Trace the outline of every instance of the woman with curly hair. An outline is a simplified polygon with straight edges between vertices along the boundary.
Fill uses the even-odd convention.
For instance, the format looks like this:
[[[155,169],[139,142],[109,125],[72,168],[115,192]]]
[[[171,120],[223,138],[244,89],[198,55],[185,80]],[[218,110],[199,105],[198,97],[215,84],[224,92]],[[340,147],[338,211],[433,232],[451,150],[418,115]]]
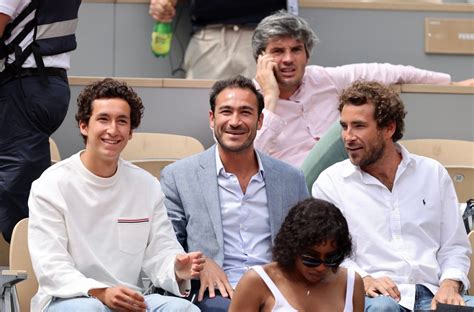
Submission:
[[[352,245],[347,223],[339,209],[332,204],[323,200],[313,199],[308,199],[293,207],[289,212],[275,240],[273,251],[273,262],[263,266],[255,266],[244,275],[237,286],[230,307],[230,312],[237,311],[332,311],[336,312],[363,311],[364,307],[364,289],[361,277],[353,271],[339,266],[344,259],[352,254]]]

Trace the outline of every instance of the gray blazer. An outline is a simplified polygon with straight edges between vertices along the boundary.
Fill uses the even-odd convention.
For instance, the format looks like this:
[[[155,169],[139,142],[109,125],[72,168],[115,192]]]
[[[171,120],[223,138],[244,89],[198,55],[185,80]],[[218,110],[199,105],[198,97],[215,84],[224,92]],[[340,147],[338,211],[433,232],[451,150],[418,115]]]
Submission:
[[[223,265],[224,251],[223,233],[218,188],[214,145],[204,152],[178,161],[165,167],[162,171],[160,181],[165,197],[165,205],[177,236],[178,240],[186,251],[201,251],[221,266]],[[274,240],[287,213],[291,207],[309,196],[302,171],[283,162],[272,158],[259,152],[260,157],[265,173],[265,180],[269,211],[270,223],[272,240]]]

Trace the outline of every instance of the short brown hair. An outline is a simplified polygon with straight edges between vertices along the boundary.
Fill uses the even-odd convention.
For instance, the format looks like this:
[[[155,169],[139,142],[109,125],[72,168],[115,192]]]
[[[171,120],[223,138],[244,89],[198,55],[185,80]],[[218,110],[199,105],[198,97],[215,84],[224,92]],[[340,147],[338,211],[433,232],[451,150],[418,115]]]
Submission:
[[[141,99],[134,90],[125,83],[111,78],[106,78],[100,81],[96,81],[86,86],[79,95],[77,99],[78,110],[75,116],[76,121],[80,124],[81,122],[88,124],[93,111],[92,104],[95,99],[104,99],[119,98],[124,100],[129,104],[130,108],[131,130],[137,128],[140,124],[143,113],[144,107]],[[87,140],[87,136],[82,135],[85,143]]]
[[[391,88],[376,81],[357,80],[346,89],[343,92],[339,98],[339,111],[342,112],[343,107],[346,105],[354,105],[359,106],[369,103],[373,104],[375,108],[374,113],[374,118],[377,124],[378,128],[385,128],[393,121],[396,125],[396,129],[392,137],[392,141],[396,142],[403,137],[404,127],[404,118],[406,114],[403,102],[398,93]]]

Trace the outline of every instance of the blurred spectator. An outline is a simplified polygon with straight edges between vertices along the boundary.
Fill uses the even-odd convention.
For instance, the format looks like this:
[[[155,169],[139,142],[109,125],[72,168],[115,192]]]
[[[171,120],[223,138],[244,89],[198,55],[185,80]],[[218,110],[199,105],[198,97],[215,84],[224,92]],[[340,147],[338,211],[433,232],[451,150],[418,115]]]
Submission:
[[[286,8],[286,0],[243,0],[239,1],[231,0],[191,0],[191,12],[192,36],[185,53],[184,68],[186,72],[186,78],[195,79],[226,79],[240,74],[246,77],[250,78],[255,76],[255,61],[252,57],[251,39],[255,26],[265,17],[280,9]],[[162,22],[171,22],[175,16],[177,0],[150,0],[150,15],[156,20]]]
[[[59,0],[41,1],[41,6],[37,6],[40,1],[18,0],[9,0],[0,2],[0,58],[5,66],[0,76],[0,229],[8,242],[15,224],[20,220],[28,216],[27,200],[31,185],[51,163],[49,147],[49,136],[60,126],[66,115],[69,103],[70,93],[66,71],[70,65],[70,52],[76,48],[75,31],[80,0]]]

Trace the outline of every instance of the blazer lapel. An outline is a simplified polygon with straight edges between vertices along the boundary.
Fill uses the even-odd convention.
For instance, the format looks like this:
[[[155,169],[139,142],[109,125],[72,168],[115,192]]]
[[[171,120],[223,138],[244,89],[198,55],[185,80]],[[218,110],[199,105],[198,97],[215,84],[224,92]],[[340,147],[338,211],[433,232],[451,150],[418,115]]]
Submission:
[[[200,166],[198,170],[198,179],[202,195],[208,211],[219,246],[223,249],[223,234],[221,214],[216,168],[215,155],[215,145],[206,151],[208,152],[203,153],[200,159]]]
[[[282,216],[282,203],[283,183],[285,183],[282,178],[275,169],[273,163],[269,157],[259,152],[260,159],[261,159],[265,174],[265,184],[267,197],[267,201],[269,212],[270,224],[272,237],[272,241],[274,240],[278,231],[277,226],[280,225],[284,216]]]

